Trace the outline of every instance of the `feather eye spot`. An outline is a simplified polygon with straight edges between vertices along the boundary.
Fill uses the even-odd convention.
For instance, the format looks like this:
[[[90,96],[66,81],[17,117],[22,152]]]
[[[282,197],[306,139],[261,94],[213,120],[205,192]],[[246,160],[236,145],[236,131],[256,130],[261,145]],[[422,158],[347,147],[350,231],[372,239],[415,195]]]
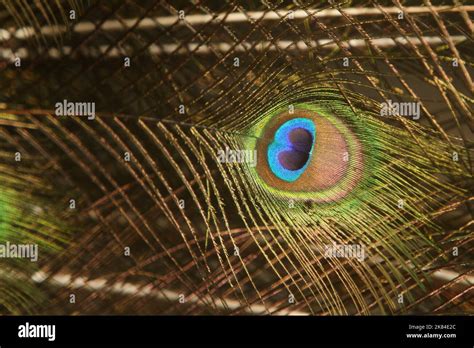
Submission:
[[[296,105],[292,113],[288,112],[283,108],[275,110],[262,119],[255,127],[256,141],[247,143],[247,147],[265,155],[258,157],[255,169],[260,184],[268,190],[278,196],[300,200],[308,200],[319,203],[326,203],[339,201],[348,195],[360,182],[363,176],[364,166],[364,150],[363,145],[354,129],[359,126],[350,119],[342,116],[348,113],[342,107],[335,112],[323,105],[310,105],[301,103]]]
[[[292,182],[298,179],[306,169],[310,160],[313,150],[316,131],[314,123],[311,120],[303,118],[295,118],[286,122],[279,127],[275,134],[274,141],[268,147],[267,153],[268,163],[272,171],[278,178],[287,182]]]

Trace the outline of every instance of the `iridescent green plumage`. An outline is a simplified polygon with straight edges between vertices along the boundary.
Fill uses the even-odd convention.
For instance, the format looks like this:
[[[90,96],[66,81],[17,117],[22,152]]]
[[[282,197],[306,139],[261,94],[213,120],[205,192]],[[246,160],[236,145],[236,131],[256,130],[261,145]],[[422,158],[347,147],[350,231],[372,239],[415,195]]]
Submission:
[[[56,207],[43,196],[52,189],[38,177],[22,170],[29,165],[23,163],[23,169],[17,168],[22,165],[20,156],[18,161],[5,158],[10,164],[10,166],[1,165],[0,183],[0,261],[2,265],[0,272],[0,288],[1,298],[0,309],[2,313],[19,315],[36,311],[45,299],[43,294],[32,281],[32,277],[39,269],[39,265],[43,265],[63,248],[69,241],[69,232],[63,220],[58,216],[65,216],[62,212],[55,211]],[[28,158],[23,158],[23,162],[27,162]]]

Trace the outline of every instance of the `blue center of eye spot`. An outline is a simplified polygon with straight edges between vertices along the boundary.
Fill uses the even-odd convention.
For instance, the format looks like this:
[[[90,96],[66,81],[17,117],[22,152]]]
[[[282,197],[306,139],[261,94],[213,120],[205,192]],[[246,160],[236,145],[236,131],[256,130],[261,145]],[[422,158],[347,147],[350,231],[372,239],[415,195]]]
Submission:
[[[296,180],[303,174],[307,167],[312,154],[316,135],[316,129],[315,124],[311,120],[304,118],[294,118],[282,124],[275,133],[273,142],[269,144],[267,152],[267,158],[271,171],[280,179],[288,182],[292,182]]]

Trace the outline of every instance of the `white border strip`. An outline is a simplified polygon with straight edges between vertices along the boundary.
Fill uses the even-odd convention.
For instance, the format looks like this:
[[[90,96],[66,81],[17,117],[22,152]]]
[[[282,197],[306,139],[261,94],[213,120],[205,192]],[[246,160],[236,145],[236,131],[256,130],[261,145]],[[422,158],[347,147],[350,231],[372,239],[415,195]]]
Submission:
[[[81,34],[86,34],[98,29],[106,31],[116,31],[127,30],[134,26],[138,29],[151,29],[159,27],[169,27],[175,25],[200,25],[212,22],[235,23],[247,22],[261,20],[302,19],[309,17],[320,18],[327,18],[342,17],[341,9],[346,15],[353,16],[381,15],[385,13],[392,15],[401,13],[414,14],[431,13],[431,8],[424,6],[414,6],[401,9],[397,7],[386,7],[378,8],[370,7],[360,8],[322,9],[263,11],[250,11],[246,13],[239,12],[211,14],[194,14],[184,15],[184,19],[180,20],[178,16],[147,17],[142,19],[138,18],[132,18],[121,20],[108,20],[103,22],[100,26],[92,22],[87,21],[81,22],[73,26],[73,32]],[[437,12],[474,12],[474,6],[433,6],[432,9]],[[34,27],[24,27],[9,33],[17,39],[24,40],[34,36],[35,32]],[[67,27],[62,25],[56,26],[45,26],[41,28],[41,34],[47,36],[52,36],[68,31]],[[0,33],[0,42],[11,37]]]
[[[224,54],[230,51],[238,53],[244,53],[250,50],[260,51],[293,50],[299,50],[303,51],[314,48],[327,49],[333,49],[338,48],[337,43],[329,39],[322,39],[320,40],[307,42],[303,41],[291,41],[282,40],[273,42],[267,41],[259,41],[258,43],[244,42],[236,45],[226,42],[210,42],[206,44],[191,43],[185,44],[164,44],[159,46],[155,44],[149,45],[148,52],[151,55],[170,54],[177,54],[184,55],[193,52],[196,54],[210,54],[216,51]],[[80,50],[80,54],[87,57],[94,58],[98,57],[105,53],[107,57],[112,58],[126,57],[130,55],[133,50],[127,51],[126,46],[121,49],[114,47],[109,50],[109,46],[103,45],[96,48],[90,47]],[[410,43],[416,45],[421,45],[422,41],[416,37],[396,37],[394,38],[377,38],[370,41],[373,45],[382,48],[389,48]],[[0,48],[0,59],[13,62],[17,57],[23,59],[29,58],[29,53],[27,49],[23,47],[14,52],[10,49],[6,49]],[[69,46],[65,46],[60,49],[56,48],[51,48],[45,51],[44,55],[51,59],[60,59],[70,54],[73,49]],[[352,39],[345,41],[341,41],[341,45],[346,48],[360,48],[368,46],[368,42],[363,39]],[[433,37],[423,37],[424,41],[431,46],[436,46],[448,43],[440,37],[435,36]],[[466,40],[465,36],[460,35],[456,36],[451,36],[453,43],[457,44]]]
[[[107,279],[103,278],[99,278],[91,280],[83,277],[78,277],[74,278],[69,274],[56,274],[49,279],[50,283],[57,286],[68,287],[74,289],[83,289],[95,291],[105,291],[122,295],[133,295],[139,297],[145,297],[149,296],[161,300],[174,300],[178,303],[181,294],[170,290],[155,290],[151,284],[140,287],[132,283],[120,282],[116,282],[110,285],[107,284]],[[309,315],[309,313],[298,311],[293,311],[285,309],[281,310],[267,308],[262,305],[253,305],[246,307],[236,300],[226,299],[224,300],[215,298],[214,303],[209,296],[199,297],[194,295],[190,296],[185,296],[185,302],[202,305],[206,303],[215,304],[216,307],[225,310],[232,310],[243,309],[252,314],[268,314],[268,310],[274,314],[283,315]],[[48,279],[48,275],[44,271],[39,271],[32,276],[32,280],[37,283],[41,283]]]
[[[178,301],[181,295],[177,292],[165,289],[161,290],[154,289],[151,284],[141,287],[135,284],[124,282],[118,282],[108,285],[106,278],[89,279],[82,277],[73,278],[71,274],[57,274],[49,278],[49,283],[56,286],[64,287],[68,287],[72,289],[83,289],[95,291],[105,291],[122,295],[133,295],[139,297],[145,297],[149,296],[159,300],[174,300]],[[285,315],[292,315],[305,316],[310,314],[306,312],[293,311],[286,309],[279,310],[266,307],[262,305],[254,304],[249,308],[244,306],[238,301],[229,299],[215,299],[213,302],[210,296],[200,297],[193,295],[185,297],[186,302],[201,305],[208,303],[214,303],[216,307],[225,310],[231,310],[244,309],[246,312],[254,314],[267,314],[269,310],[272,314]],[[432,276],[441,280],[448,282],[453,280],[460,275],[456,272],[445,269],[441,269],[432,273]],[[32,280],[37,283],[41,283],[48,280],[48,274],[42,271],[38,271],[32,276]],[[463,285],[469,286],[474,284],[474,276],[468,275],[458,282]]]

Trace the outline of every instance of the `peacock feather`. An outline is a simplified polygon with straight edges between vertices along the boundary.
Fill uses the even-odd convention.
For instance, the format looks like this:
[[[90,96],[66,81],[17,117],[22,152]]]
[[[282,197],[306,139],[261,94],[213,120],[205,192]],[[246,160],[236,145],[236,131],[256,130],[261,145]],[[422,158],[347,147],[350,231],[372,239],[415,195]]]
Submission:
[[[39,252],[37,263],[25,258],[0,257],[0,314],[311,314],[315,315],[437,313],[473,313],[473,208],[473,67],[472,6],[459,1],[321,1],[311,2],[157,1],[17,1],[0,0],[0,169],[0,245],[37,245]]]

